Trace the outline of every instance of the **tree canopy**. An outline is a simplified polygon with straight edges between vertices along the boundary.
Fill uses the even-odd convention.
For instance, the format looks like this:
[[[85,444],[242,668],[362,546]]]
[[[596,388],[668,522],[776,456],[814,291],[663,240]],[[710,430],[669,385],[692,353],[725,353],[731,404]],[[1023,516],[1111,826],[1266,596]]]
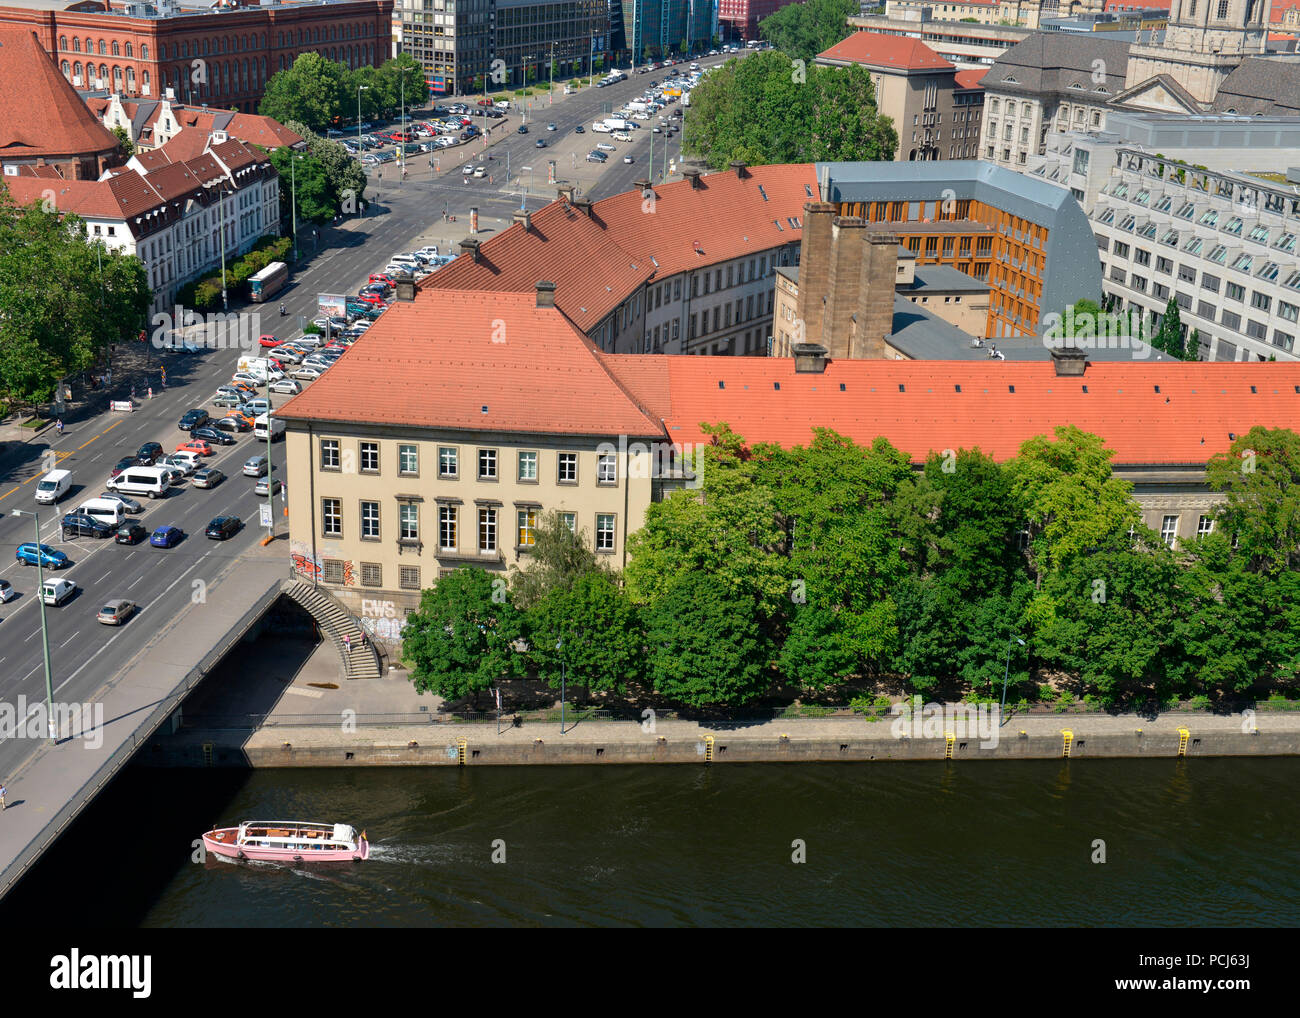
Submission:
[[[737,160],[752,165],[831,160],[892,160],[898,144],[898,135],[890,119],[877,111],[875,92],[869,73],[861,66],[837,67],[804,66],[778,50],[767,50],[730,62],[705,77],[691,93],[691,116],[685,119],[682,150],[704,158],[712,168],[720,169]]]
[[[430,90],[422,68],[408,53],[387,61],[380,67],[366,66],[353,70],[313,52],[299,54],[291,67],[274,74],[266,85],[258,113],[273,117],[287,125],[289,121],[298,121],[319,134],[340,123],[355,123],[359,103],[362,119],[397,111],[403,99],[407,109],[419,108],[427,102]]]
[[[809,63],[819,54],[842,40],[851,33],[847,18],[861,14],[859,0],[805,0],[800,3],[791,3],[765,18],[759,24],[759,34],[777,50]]]
[[[134,255],[124,255],[88,238],[81,218],[60,213],[53,201],[18,207],[0,186],[0,335],[0,402],[30,405],[50,401],[60,378],[92,368],[112,343],[135,333],[143,324],[153,296],[143,264]]]

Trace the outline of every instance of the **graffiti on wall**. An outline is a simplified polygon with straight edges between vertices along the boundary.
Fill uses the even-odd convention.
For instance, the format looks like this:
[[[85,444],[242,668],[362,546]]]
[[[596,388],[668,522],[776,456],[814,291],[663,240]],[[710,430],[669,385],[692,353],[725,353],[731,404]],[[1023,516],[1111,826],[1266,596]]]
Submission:
[[[361,598],[361,616],[356,620],[362,629],[373,639],[393,643],[401,641],[406,619],[399,616],[394,601]]]
[[[291,562],[294,570],[298,573],[309,578],[318,579],[322,578],[322,566],[320,560],[312,557],[310,545],[300,541],[294,541],[291,545]]]

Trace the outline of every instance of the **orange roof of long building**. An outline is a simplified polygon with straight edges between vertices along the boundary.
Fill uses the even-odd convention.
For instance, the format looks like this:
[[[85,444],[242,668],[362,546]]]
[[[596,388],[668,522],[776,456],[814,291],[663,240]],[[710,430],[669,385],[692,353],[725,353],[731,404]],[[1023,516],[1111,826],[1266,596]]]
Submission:
[[[819,60],[833,60],[889,67],[901,70],[951,70],[956,67],[918,39],[865,31],[858,31],[817,55]]]
[[[793,358],[602,354],[556,309],[536,307],[535,295],[433,290],[418,294],[414,303],[398,302],[323,376],[277,413],[289,419],[438,429],[665,438],[676,444],[708,442],[701,424],[726,422],[750,444],[807,445],[815,427],[828,427],[864,445],[882,436],[919,463],[932,451],[977,447],[998,460],[1008,460],[1028,438],[1071,424],[1102,436],[1120,465],[1202,464],[1255,425],[1300,429],[1300,362],[1208,363],[1113,361],[1089,363],[1083,377],[1058,377],[1051,361],[914,361],[841,359],[829,362],[824,373],[795,373]]]
[[[559,199],[531,215],[528,231],[519,222],[481,244],[477,260],[466,253],[421,283],[421,291],[480,290],[533,293],[536,282],[545,279],[557,283],[556,305],[583,332],[591,330],[638,287],[648,281],[800,241],[802,232],[800,209],[817,195],[813,163],[750,167],[742,178],[734,170],[701,176],[697,188],[688,179],[654,187],[652,200],[635,189],[594,202],[588,212]]]

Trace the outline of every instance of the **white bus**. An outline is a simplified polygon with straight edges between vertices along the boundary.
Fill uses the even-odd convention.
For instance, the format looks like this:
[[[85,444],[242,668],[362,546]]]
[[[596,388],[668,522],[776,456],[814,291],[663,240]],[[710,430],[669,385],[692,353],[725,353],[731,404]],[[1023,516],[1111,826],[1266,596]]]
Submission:
[[[281,289],[287,281],[288,275],[288,266],[282,262],[272,262],[263,269],[249,278],[250,300],[257,302],[265,301]]]

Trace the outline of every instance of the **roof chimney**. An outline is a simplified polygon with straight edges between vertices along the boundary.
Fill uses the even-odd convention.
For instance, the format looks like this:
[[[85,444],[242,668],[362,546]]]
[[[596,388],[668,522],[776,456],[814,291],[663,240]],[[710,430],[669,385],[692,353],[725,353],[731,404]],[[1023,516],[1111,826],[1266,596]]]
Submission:
[[[575,199],[571,203],[574,208],[591,216],[592,202],[587,199]]]
[[[827,360],[827,348],[817,343],[797,343],[792,345],[792,352],[794,356],[796,373],[824,373]]]
[[[522,225],[525,232],[529,232],[531,220],[529,212],[523,209],[514,211],[513,218],[514,223]]]
[[[1052,347],[1050,351],[1055,368],[1055,373],[1057,377],[1084,376],[1087,360],[1087,354],[1084,349],[1072,346]]]
[[[555,308],[555,299],[556,283],[548,281],[540,281],[536,283],[536,307],[541,308]]]
[[[398,272],[395,278],[395,300],[400,301],[413,301],[415,296],[415,280],[413,274],[408,271]]]
[[[743,179],[748,176],[747,165],[744,161],[732,161],[730,164],[730,168],[735,171],[738,178]]]
[[[651,187],[651,182],[646,179],[639,179],[634,182],[634,186],[638,192],[642,194]]]
[[[479,252],[480,242],[474,238],[465,238],[460,243],[461,254],[470,254],[476,263],[479,259]]]
[[[695,168],[687,168],[682,170],[683,177],[689,181],[692,189],[701,189],[700,176],[700,171]]]
[[[564,185],[557,189],[558,195],[568,204],[573,204],[575,192],[575,187],[572,185]]]

